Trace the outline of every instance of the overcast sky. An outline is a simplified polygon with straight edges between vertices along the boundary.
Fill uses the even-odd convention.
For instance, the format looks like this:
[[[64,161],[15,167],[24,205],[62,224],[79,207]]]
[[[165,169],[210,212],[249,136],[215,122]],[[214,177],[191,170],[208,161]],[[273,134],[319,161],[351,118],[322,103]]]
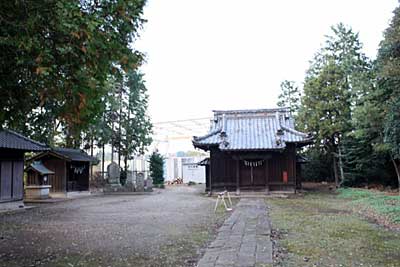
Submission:
[[[394,9],[398,4],[397,0],[302,0],[270,0],[149,0],[144,12],[147,22],[135,47],[147,54],[147,64],[143,67],[150,97],[149,112],[153,122],[166,121],[211,116],[211,110],[216,109],[267,108],[275,107],[282,80],[287,79],[302,82],[309,61],[324,41],[324,35],[330,34],[330,26],[342,22],[360,34],[367,56],[374,58],[383,32],[388,26]]]

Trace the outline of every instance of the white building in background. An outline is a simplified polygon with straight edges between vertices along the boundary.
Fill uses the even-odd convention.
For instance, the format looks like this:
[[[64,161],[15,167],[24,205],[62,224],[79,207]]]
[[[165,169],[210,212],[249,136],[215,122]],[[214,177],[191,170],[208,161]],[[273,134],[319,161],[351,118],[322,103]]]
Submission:
[[[164,171],[164,177],[166,181],[171,181],[177,178],[182,178],[184,183],[191,181],[198,183],[205,183],[205,166],[199,166],[196,164],[206,157],[184,157],[170,156],[165,158]]]
[[[191,181],[198,183],[205,183],[205,166],[201,166],[196,163],[198,162],[194,163],[186,163],[182,164],[182,168],[183,180],[184,183],[187,183]]]

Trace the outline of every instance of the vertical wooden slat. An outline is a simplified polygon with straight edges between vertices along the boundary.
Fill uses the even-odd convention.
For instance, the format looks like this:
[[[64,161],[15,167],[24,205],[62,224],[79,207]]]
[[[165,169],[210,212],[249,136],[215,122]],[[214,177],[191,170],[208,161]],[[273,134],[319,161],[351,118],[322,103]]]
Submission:
[[[69,163],[68,165],[66,161],[63,162],[62,181],[61,179],[62,185],[62,190],[65,192],[69,191],[68,190],[67,186],[69,178],[69,173],[68,168],[69,170]]]
[[[210,151],[210,155],[209,168],[209,192],[211,196],[212,192],[212,185],[213,179],[212,175],[213,171],[212,173],[212,168],[214,164],[212,163],[213,159],[213,151]]]
[[[239,168],[240,168],[239,164],[239,160],[236,160],[236,190],[239,195],[240,191],[240,172]]]
[[[1,200],[11,200],[11,189],[12,169],[12,162],[10,161],[2,161],[1,164],[2,164],[1,169]]]
[[[1,187],[2,181],[1,183],[2,179],[2,161],[0,161],[0,202],[2,198],[2,185]]]
[[[266,191],[269,192],[269,167],[268,169],[269,161],[271,160],[266,159],[265,162],[265,177]]]
[[[13,188],[12,189],[13,199],[18,199],[18,200],[23,198],[23,170],[24,166],[23,161],[14,161],[13,166],[13,177],[12,184]]]

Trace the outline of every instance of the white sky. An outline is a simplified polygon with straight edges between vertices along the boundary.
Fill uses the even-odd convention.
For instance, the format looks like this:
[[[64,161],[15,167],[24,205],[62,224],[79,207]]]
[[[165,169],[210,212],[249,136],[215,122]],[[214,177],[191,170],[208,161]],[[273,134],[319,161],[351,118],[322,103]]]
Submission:
[[[147,20],[140,39],[134,46],[147,54],[147,63],[143,68],[150,98],[149,112],[153,122],[167,121],[212,116],[211,110],[216,109],[267,108],[275,107],[280,88],[280,82],[286,79],[302,82],[310,60],[324,41],[324,36],[330,33],[330,26],[341,22],[352,27],[354,31],[359,32],[366,54],[370,57],[375,58],[378,45],[382,38],[382,33],[388,26],[394,9],[398,4],[397,0],[266,0],[149,0],[143,15]]]

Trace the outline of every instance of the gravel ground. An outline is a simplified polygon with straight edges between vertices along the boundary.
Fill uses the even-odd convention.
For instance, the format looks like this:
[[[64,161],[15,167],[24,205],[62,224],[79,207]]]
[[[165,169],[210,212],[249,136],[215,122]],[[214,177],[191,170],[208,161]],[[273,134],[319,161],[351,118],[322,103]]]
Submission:
[[[220,212],[215,215],[213,211],[214,200],[200,194],[205,191],[202,186],[178,186],[167,188],[153,195],[115,196],[98,196],[59,203],[42,205],[35,209],[13,214],[0,214],[0,266],[70,266],[194,266],[209,242],[214,238],[217,229],[227,215]]]

